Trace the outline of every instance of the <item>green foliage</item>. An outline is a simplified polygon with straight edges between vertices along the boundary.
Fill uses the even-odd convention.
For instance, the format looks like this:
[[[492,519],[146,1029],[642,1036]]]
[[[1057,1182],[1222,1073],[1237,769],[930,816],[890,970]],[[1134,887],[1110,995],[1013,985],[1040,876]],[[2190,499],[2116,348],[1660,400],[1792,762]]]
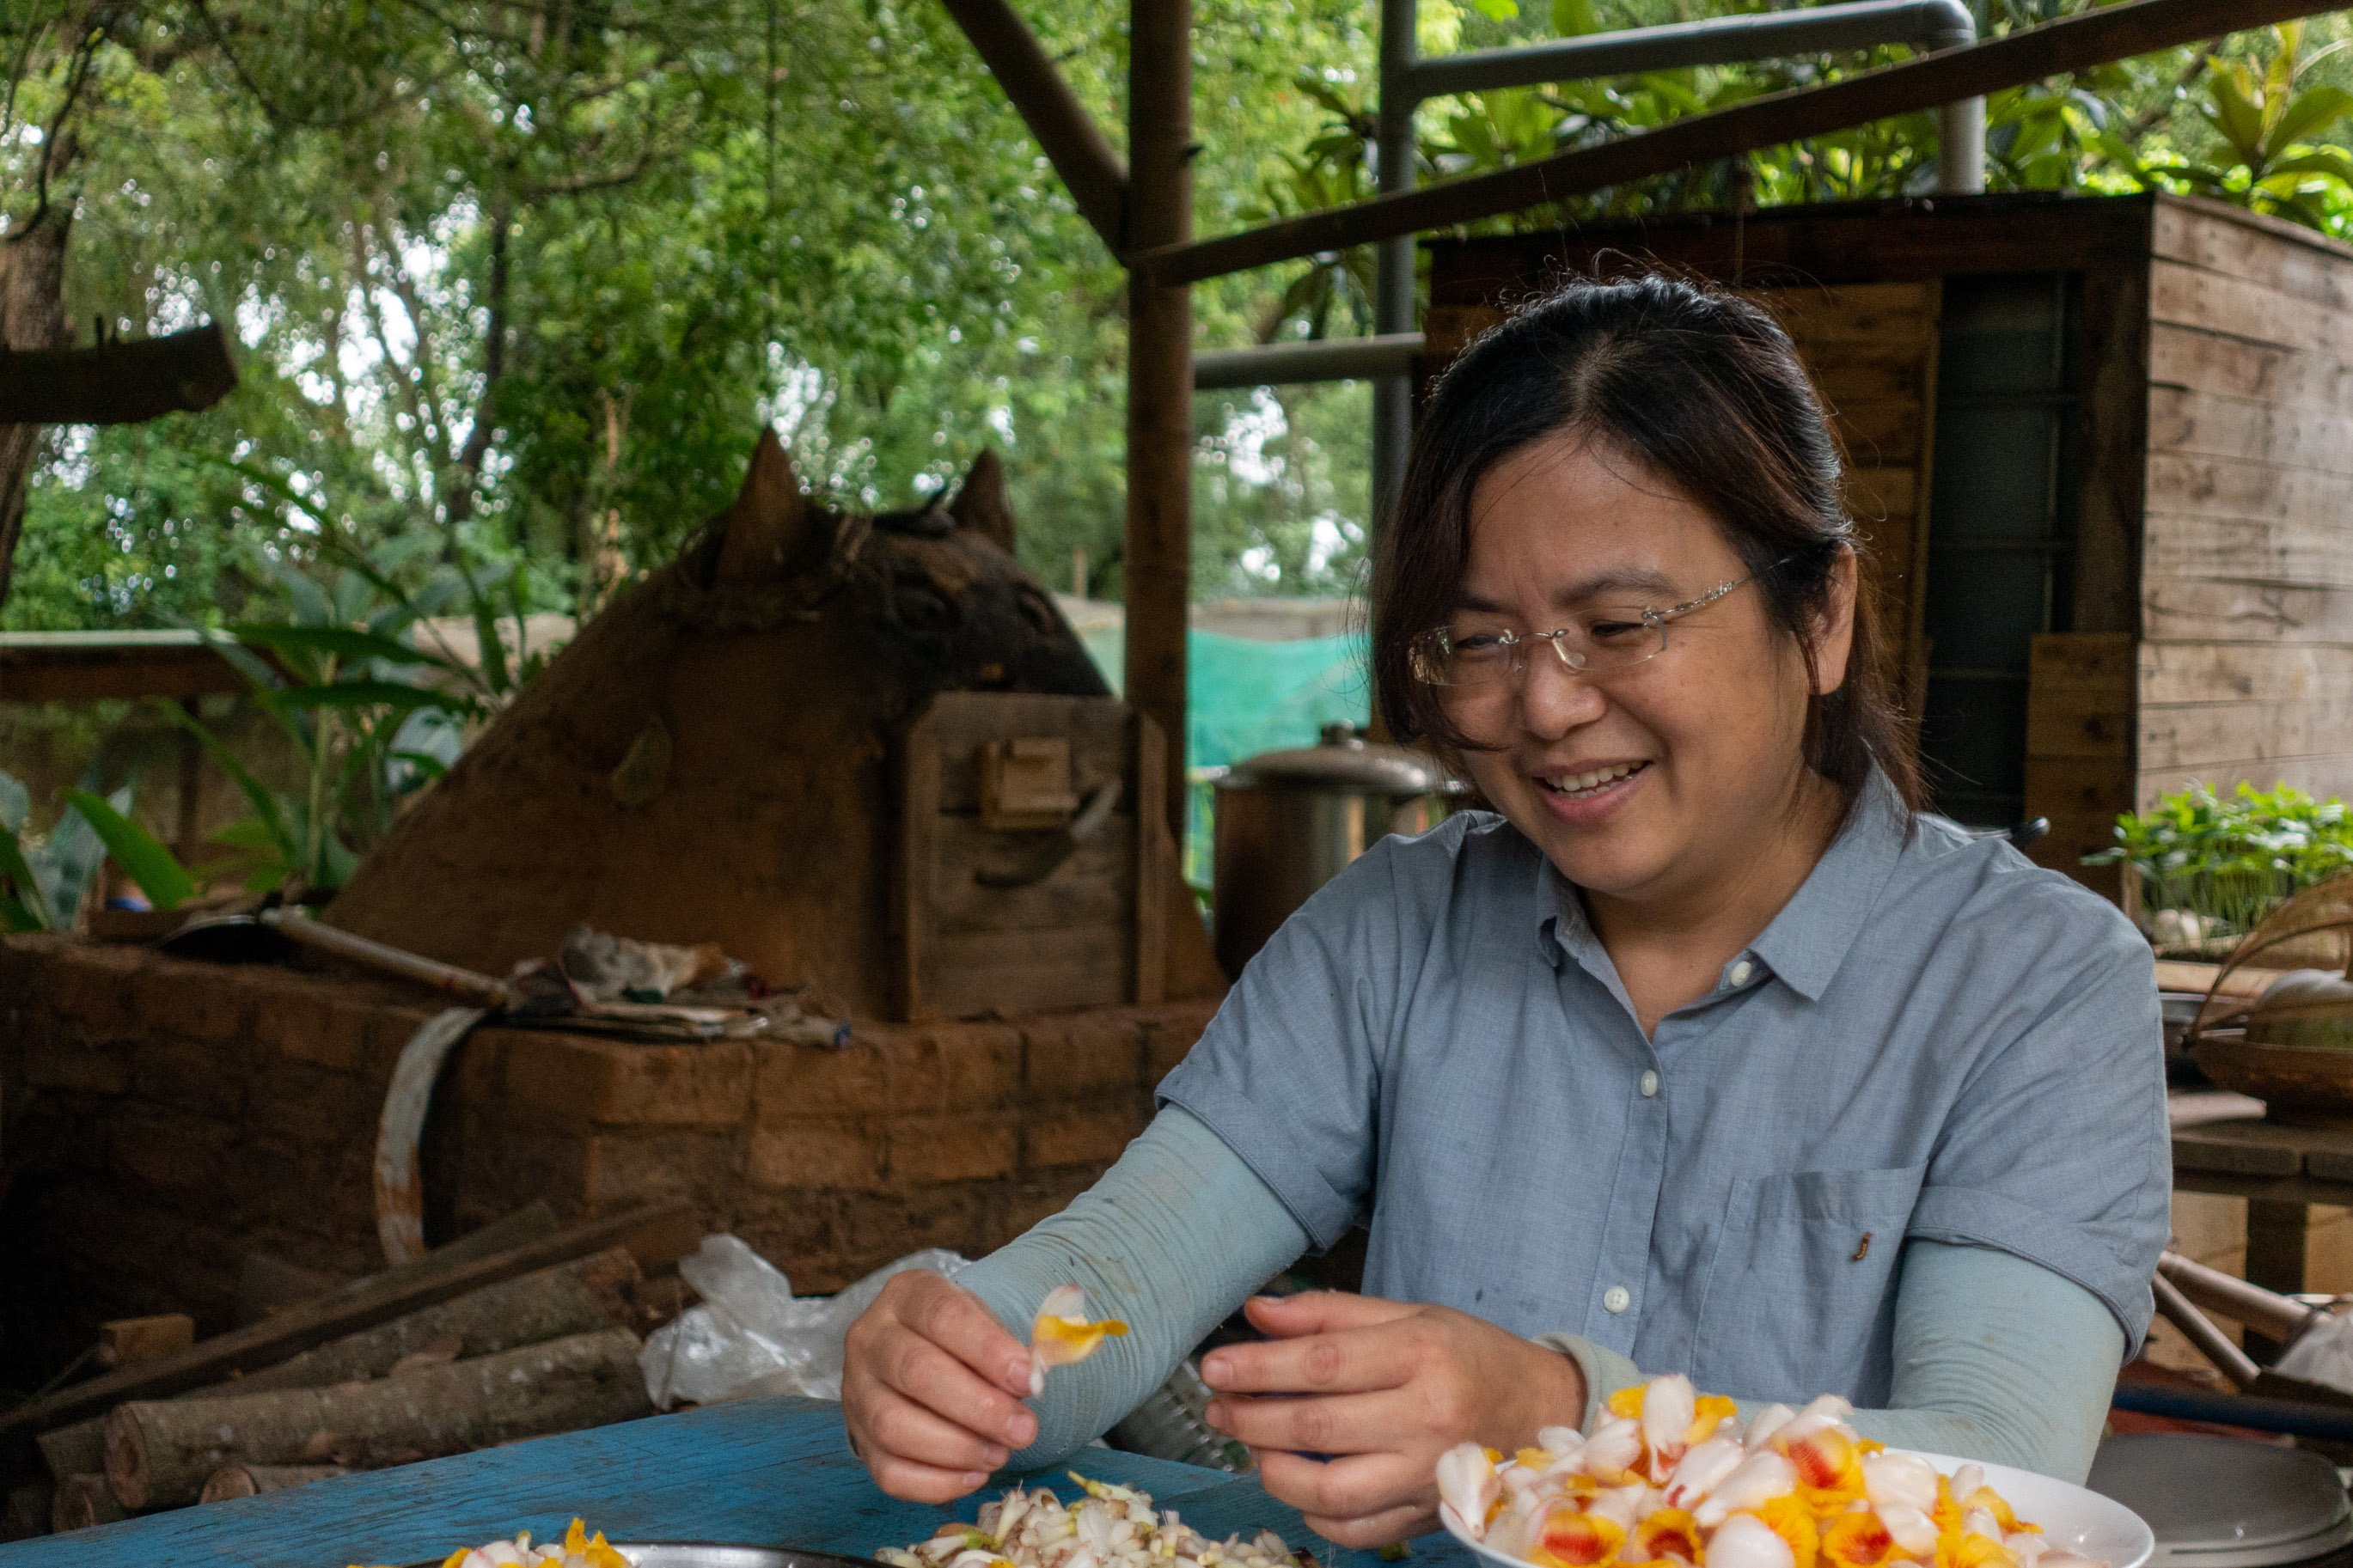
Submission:
[[[135,881],[156,910],[171,910],[194,895],[196,888],[187,870],[167,848],[126,816],[129,792],[123,792],[126,805],[121,807],[87,790],[69,790],[65,795],[71,806],[85,820],[118,866]]]
[[[195,892],[190,876],[168,850],[130,818],[135,785],[127,784],[106,797],[94,793],[95,777],[84,779],[84,787],[65,791],[68,805],[46,837],[28,832],[29,799],[25,784],[12,775],[0,771],[0,931],[70,931],[109,855],[138,883],[156,909],[173,909]]]
[[[519,566],[442,567],[412,596],[394,577],[415,546],[396,540],[364,552],[331,534],[322,536],[345,560],[339,571],[306,573],[285,560],[259,558],[249,568],[280,594],[283,620],[235,624],[214,644],[248,679],[259,703],[289,735],[306,778],[300,794],[271,791],[200,722],[172,703],[158,708],[199,740],[248,799],[253,813],[215,836],[225,855],[206,874],[239,876],[248,889],[332,889],[347,879],[361,855],[389,831],[402,800],[444,773],[463,742],[463,726],[497,710],[543,667],[548,649],[510,662],[503,639],[501,590],[519,648],[530,606],[526,575]],[[433,609],[463,601],[472,611],[481,658],[477,667],[417,647],[414,629]]]
[[[2236,931],[2245,932],[2280,897],[2353,868],[2353,826],[2344,802],[2334,797],[2323,803],[2284,783],[2265,793],[2242,781],[2225,797],[2200,784],[2164,798],[2149,813],[2119,816],[2116,847],[2084,857],[2085,865],[2126,863],[2144,880],[2144,905],[2152,910],[2171,908],[2221,920]]]
[[[2215,135],[2221,155],[2201,160],[2161,155],[2146,158],[2118,137],[2103,140],[2104,152],[2147,184],[2158,184],[2236,204],[2326,230],[2337,226],[2353,193],[2353,153],[2318,140],[2353,120],[2353,91],[2331,82],[2297,87],[2308,70],[2345,47],[2342,42],[2303,58],[2304,23],[2287,23],[2271,29],[2277,47],[2270,60],[2206,57],[2204,91],[2196,111]]]

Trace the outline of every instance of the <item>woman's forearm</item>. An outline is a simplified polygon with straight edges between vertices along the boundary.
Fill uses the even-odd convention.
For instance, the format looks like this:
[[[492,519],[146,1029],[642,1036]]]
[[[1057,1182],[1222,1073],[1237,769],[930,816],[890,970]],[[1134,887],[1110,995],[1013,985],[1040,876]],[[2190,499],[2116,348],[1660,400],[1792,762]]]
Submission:
[[[1908,1244],[1897,1294],[1894,1377],[1889,1407],[1856,1412],[1852,1424],[1865,1436],[1895,1447],[2009,1465],[2079,1483],[2090,1469],[2125,1348],[2123,1331],[2100,1299],[2064,1278],[2006,1252],[1916,1240]],[[1609,1394],[1645,1377],[1629,1359],[1572,1335],[1546,1335],[1542,1340],[1579,1361],[1588,1384],[1588,1422]],[[1743,1420],[1764,1402],[1742,1399]]]
[[[1166,1107],[1097,1184],[1062,1211],[956,1275],[1018,1338],[1027,1341],[1039,1300],[1054,1287],[1075,1281],[1086,1289],[1090,1316],[1123,1318],[1131,1327],[1126,1337],[1109,1339],[1087,1362],[1049,1373],[1044,1394],[1032,1402],[1040,1421],[1037,1441],[1013,1458],[1017,1468],[1051,1463],[1098,1436],[1134,1408],[1249,1293],[1307,1250],[1309,1236],[1275,1194],[1215,1133],[1187,1111]]]

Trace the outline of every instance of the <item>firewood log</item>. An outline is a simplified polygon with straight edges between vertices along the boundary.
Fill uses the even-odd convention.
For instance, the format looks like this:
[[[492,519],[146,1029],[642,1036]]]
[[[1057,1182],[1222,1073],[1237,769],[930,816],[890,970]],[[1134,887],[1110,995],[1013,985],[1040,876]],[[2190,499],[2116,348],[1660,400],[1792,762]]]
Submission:
[[[273,1365],[183,1397],[216,1397],[301,1388],[315,1388],[386,1374],[403,1359],[438,1346],[459,1343],[458,1359],[476,1357],[608,1328],[629,1326],[631,1313],[622,1293],[639,1278],[636,1262],[626,1247],[614,1247],[591,1257],[501,1282],[330,1342]]]
[[[388,1373],[404,1357],[458,1341],[460,1360],[606,1328],[632,1326],[636,1313],[626,1295],[640,1279],[636,1259],[627,1247],[615,1248],[491,1286],[329,1342],[271,1367],[184,1394],[177,1398],[214,1398],[293,1388],[318,1387]],[[105,1416],[99,1415],[41,1434],[35,1439],[53,1482],[105,1469]]]
[[[587,1221],[556,1235],[455,1265],[438,1261],[464,1242],[360,1282],[319,1301],[292,1308],[258,1324],[198,1342],[187,1352],[97,1376],[0,1414],[0,1467],[18,1462],[17,1453],[35,1435],[105,1412],[128,1398],[160,1399],[275,1364],[301,1351],[512,1278],[624,1244],[645,1268],[673,1263],[693,1249],[694,1211],[683,1199],[669,1199],[633,1211]]]
[[[104,1474],[69,1476],[58,1484],[52,1502],[52,1533],[60,1533],[123,1520],[130,1516],[112,1492]]]
[[[195,1501],[214,1472],[230,1464],[338,1464],[366,1469],[629,1419],[651,1412],[637,1361],[640,1342],[626,1330],[611,1329],[424,1370],[398,1378],[220,1398],[131,1402],[118,1406],[107,1419],[107,1476],[119,1500],[139,1511]]]
[[[41,1434],[35,1439],[53,1482],[60,1484],[73,1476],[100,1473],[104,1470],[105,1419],[100,1415]]]
[[[239,1498],[260,1495],[350,1473],[345,1467],[335,1465],[295,1466],[231,1465],[217,1470],[206,1483],[198,1500],[206,1504]]]

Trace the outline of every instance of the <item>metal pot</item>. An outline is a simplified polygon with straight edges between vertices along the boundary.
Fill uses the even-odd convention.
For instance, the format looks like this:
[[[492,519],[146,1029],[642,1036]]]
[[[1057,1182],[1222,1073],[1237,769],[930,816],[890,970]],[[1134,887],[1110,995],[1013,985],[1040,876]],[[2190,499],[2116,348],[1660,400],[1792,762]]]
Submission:
[[[1234,975],[1306,899],[1387,834],[1419,834],[1443,819],[1465,787],[1448,778],[1431,759],[1406,748],[1366,742],[1350,724],[1325,725],[1319,745],[1261,753],[1233,766],[1216,784],[1214,928],[1217,956],[1229,975]]]

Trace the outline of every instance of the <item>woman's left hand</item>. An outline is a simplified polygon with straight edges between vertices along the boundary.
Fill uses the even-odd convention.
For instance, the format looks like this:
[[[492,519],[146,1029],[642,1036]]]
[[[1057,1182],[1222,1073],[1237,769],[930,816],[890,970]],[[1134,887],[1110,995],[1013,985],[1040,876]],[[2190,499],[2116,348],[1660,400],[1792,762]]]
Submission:
[[[1467,1439],[1508,1452],[1528,1444],[1542,1426],[1581,1425],[1588,1396],[1582,1374],[1574,1360],[1458,1310],[1345,1294],[1320,1292],[1250,1300],[1245,1313],[1269,1342],[1220,1347],[1203,1359],[1202,1377],[1218,1394],[1207,1412],[1211,1426],[1251,1448],[1267,1491],[1301,1510],[1311,1529],[1345,1547],[1377,1547],[1423,1532],[1437,1524],[1436,1462],[1443,1451]]]

